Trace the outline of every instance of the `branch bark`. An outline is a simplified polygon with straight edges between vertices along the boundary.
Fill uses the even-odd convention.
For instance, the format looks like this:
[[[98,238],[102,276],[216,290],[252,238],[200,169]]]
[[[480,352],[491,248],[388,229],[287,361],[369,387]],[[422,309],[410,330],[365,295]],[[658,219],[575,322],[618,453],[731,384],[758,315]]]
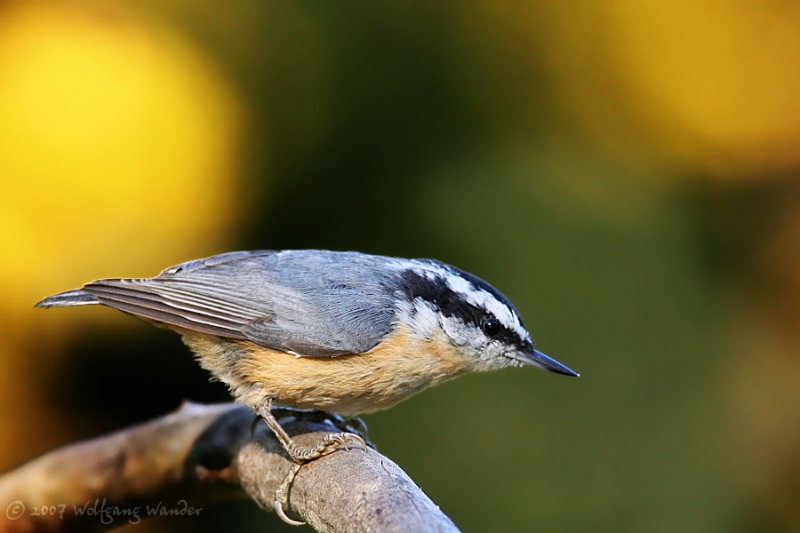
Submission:
[[[200,516],[203,506],[225,499],[249,497],[266,510],[272,510],[273,493],[292,465],[277,441],[249,408],[235,404],[203,405],[186,403],[177,411],[147,423],[53,450],[0,476],[0,532],[102,531],[155,516]],[[396,464],[373,449],[341,450],[303,466],[294,480],[288,510],[317,530],[326,532],[383,531],[458,532],[454,524]],[[313,445],[324,434],[335,430],[330,422],[301,412],[281,422],[300,444]]]

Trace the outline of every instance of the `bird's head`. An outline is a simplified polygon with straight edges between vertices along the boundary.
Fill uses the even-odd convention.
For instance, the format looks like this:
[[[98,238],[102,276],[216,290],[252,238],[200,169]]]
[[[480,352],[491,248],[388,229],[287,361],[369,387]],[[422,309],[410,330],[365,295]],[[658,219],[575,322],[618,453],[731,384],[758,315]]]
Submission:
[[[545,370],[571,376],[580,375],[569,368],[535,349],[532,339],[515,307],[503,294],[480,278],[435,260],[415,260],[417,266],[403,269],[400,274],[402,281],[403,313],[410,328],[416,335],[429,337],[442,332],[450,344],[470,359],[471,370],[492,370],[506,367],[532,365]]]

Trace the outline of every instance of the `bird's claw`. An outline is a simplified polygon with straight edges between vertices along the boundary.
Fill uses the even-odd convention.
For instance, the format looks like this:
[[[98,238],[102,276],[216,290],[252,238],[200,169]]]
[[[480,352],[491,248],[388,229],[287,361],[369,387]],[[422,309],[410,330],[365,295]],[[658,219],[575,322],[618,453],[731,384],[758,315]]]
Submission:
[[[290,525],[297,526],[305,525],[307,522],[294,520],[287,516],[284,510],[284,506],[288,504],[288,498],[289,490],[294,479],[302,466],[302,463],[294,463],[276,490],[274,496],[273,507],[277,515],[281,520]]]

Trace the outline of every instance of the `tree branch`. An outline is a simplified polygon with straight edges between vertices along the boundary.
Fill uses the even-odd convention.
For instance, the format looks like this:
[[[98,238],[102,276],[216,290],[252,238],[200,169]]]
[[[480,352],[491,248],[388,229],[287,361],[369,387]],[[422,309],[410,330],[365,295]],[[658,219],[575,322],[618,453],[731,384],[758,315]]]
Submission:
[[[266,510],[272,510],[273,493],[292,465],[277,441],[249,408],[236,404],[204,405],[186,403],[178,411],[144,424],[54,450],[0,476],[0,531],[24,532],[102,531],[155,516],[196,516],[202,513],[202,506],[225,499],[249,497]],[[341,450],[303,466],[292,485],[288,511],[308,522],[315,530],[328,532],[381,531],[457,532],[457,528],[396,464],[372,449]],[[325,433],[336,431],[330,423],[311,413],[294,413],[281,423],[300,444],[312,445]]]

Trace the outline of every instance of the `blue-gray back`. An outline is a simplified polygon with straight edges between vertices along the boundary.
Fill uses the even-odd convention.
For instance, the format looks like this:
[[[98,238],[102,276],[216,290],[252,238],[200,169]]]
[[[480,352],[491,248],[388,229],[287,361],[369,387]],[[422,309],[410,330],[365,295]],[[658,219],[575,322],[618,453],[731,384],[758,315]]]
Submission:
[[[249,340],[265,347],[307,356],[332,356],[366,352],[377,344],[392,330],[395,311],[392,295],[397,289],[397,269],[390,266],[403,260],[351,252],[335,252],[319,250],[235,252],[189,262],[167,269],[154,278],[101,280],[87,284],[83,290],[97,297],[100,303],[157,321],[224,337]]]

